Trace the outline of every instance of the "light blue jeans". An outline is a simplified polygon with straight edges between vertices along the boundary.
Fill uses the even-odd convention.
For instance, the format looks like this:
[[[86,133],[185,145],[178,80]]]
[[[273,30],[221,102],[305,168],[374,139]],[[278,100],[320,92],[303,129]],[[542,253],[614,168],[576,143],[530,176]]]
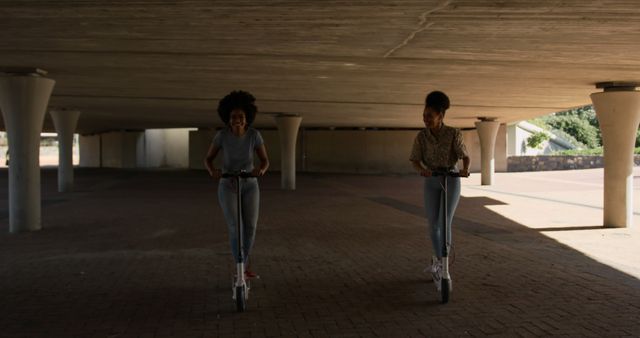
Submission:
[[[424,184],[424,201],[427,220],[430,228],[430,236],[435,256],[439,258],[443,257],[443,240],[442,221],[444,217],[444,202],[442,194],[442,185],[441,187],[442,177],[425,177]],[[460,178],[456,177],[447,177],[447,188],[448,192],[447,197],[447,244],[452,243],[451,228],[452,219],[460,198]]]
[[[259,210],[259,195],[260,193],[257,178],[240,178],[242,212],[240,221],[243,229],[243,255],[245,264],[247,262],[254,242]],[[218,197],[228,228],[229,238],[233,255],[236,263],[240,263],[240,258],[238,253],[237,224],[237,201],[236,178],[224,178],[219,180],[218,191]]]

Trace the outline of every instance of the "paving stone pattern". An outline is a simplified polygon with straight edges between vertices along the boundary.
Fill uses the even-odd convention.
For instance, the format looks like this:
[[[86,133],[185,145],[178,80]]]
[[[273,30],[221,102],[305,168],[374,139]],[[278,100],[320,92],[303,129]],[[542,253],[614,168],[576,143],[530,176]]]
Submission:
[[[433,282],[422,271],[431,255],[425,221],[421,214],[421,178],[409,176],[299,175],[297,192],[279,190],[279,177],[274,174],[261,179],[261,212],[252,266],[262,277],[253,281],[247,313],[236,313],[231,296],[232,261],[225,227],[216,197],[216,184],[200,171],[137,171],[81,169],[76,171],[76,192],[69,194],[56,193],[55,170],[43,170],[43,231],[8,235],[6,170],[0,176],[0,284],[0,337],[421,337],[482,336],[525,337],[542,336],[623,337],[640,336],[640,282],[515,222],[502,227],[457,219],[454,231],[453,293],[450,304],[439,305]],[[481,205],[490,201],[462,198],[460,208],[475,208],[489,218],[501,217]]]

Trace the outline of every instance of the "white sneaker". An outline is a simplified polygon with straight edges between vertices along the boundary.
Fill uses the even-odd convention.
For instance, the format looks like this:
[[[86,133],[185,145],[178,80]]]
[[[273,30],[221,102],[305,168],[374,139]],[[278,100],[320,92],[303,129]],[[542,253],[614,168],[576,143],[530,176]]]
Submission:
[[[442,275],[441,277],[442,265],[441,260],[434,256],[432,256],[432,262],[430,268],[431,275],[433,280],[436,285],[436,286],[440,291]]]
[[[432,273],[434,273],[440,270],[441,270],[442,264],[441,259],[438,259],[436,256],[432,256],[431,264],[430,268]]]
[[[434,256],[432,256],[431,263],[424,268],[423,272],[428,273],[432,273],[436,271],[437,269],[437,265],[438,261],[436,257]]]

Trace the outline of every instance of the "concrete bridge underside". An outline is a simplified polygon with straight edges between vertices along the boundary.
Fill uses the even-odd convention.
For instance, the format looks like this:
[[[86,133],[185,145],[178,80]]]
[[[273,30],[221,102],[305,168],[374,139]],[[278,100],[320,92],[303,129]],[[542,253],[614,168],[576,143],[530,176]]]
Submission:
[[[262,113],[257,120],[257,126],[275,126],[268,113],[294,113],[303,115],[302,127],[419,127],[422,101],[426,92],[438,88],[450,94],[453,105],[446,122],[458,127],[473,127],[477,116],[495,117],[503,124],[590,103],[589,96],[598,81],[640,80],[640,46],[637,42],[640,11],[636,1],[524,1],[430,0],[345,2],[341,1],[181,1],[168,3],[151,0],[115,3],[64,1],[3,1],[0,5],[0,67],[25,66],[44,68],[57,83],[50,102],[51,106],[78,108],[83,114],[76,129],[82,134],[111,130],[169,127],[214,127],[220,125],[214,112],[217,100],[233,89],[247,89],[256,95]],[[48,116],[44,129],[54,130]]]

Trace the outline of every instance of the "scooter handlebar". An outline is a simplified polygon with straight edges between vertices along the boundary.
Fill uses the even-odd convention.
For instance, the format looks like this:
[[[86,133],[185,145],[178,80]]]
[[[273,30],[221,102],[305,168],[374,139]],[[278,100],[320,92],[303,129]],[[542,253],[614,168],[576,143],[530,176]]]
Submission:
[[[237,177],[244,178],[257,177],[250,172],[241,171],[243,172],[238,172],[224,173],[222,174],[222,178],[230,178]]]
[[[448,171],[432,171],[432,176],[441,176],[460,177],[464,178],[468,177],[468,175],[466,176],[462,175],[458,172]]]

